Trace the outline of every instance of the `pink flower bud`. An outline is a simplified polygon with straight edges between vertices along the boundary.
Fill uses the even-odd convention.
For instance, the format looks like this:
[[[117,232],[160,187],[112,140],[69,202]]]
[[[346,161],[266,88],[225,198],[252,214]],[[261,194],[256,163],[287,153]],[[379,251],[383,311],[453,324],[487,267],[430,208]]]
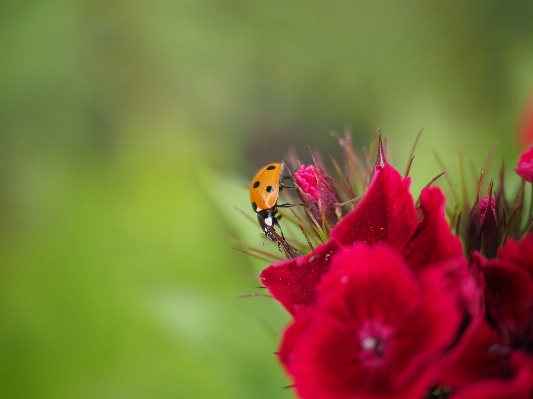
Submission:
[[[335,204],[340,201],[335,191],[328,182],[324,173],[319,169],[312,165],[307,166],[301,165],[299,169],[295,172],[294,177],[296,183],[298,187],[298,191],[304,203],[308,208],[310,212],[319,224],[322,224],[322,217],[325,216],[326,220],[331,226],[335,225],[338,219],[335,212]]]
[[[479,223],[483,223],[488,211],[495,215],[495,219],[497,219],[496,204],[496,199],[489,196],[484,196],[486,197],[481,198],[478,203],[479,211]]]
[[[517,135],[517,139],[519,147],[522,150],[529,147],[533,145],[533,95],[527,100],[527,101],[518,118]]]
[[[525,180],[529,182],[533,182],[533,145],[530,149],[522,154],[515,170],[516,173]]]
[[[474,250],[479,251],[488,258],[492,258],[496,256],[497,249],[498,249],[501,236],[499,215],[498,215],[496,199],[492,195],[492,190],[488,195],[480,199],[473,209],[472,212],[469,225],[469,248],[471,253]]]

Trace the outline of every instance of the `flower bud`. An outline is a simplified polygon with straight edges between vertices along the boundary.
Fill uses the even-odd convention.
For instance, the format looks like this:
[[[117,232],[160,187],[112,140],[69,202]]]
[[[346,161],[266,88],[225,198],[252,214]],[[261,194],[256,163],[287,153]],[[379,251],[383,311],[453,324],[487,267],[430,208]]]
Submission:
[[[526,102],[520,113],[517,123],[517,139],[519,148],[522,150],[529,147],[533,145],[533,93]]]
[[[474,250],[480,251],[485,257],[490,258],[495,257],[499,246],[500,222],[497,210],[497,204],[496,199],[492,197],[492,193],[480,199],[473,209],[471,215],[469,226],[469,248],[471,253]]]
[[[529,150],[523,153],[520,158],[515,171],[518,175],[528,182],[533,183],[533,145]]]
[[[294,180],[298,187],[298,191],[303,202],[307,206],[310,213],[316,220],[321,227],[324,218],[333,227],[338,220],[336,213],[335,204],[340,202],[337,194],[328,182],[324,173],[319,169],[312,165],[307,166],[301,165],[299,169],[294,174]]]

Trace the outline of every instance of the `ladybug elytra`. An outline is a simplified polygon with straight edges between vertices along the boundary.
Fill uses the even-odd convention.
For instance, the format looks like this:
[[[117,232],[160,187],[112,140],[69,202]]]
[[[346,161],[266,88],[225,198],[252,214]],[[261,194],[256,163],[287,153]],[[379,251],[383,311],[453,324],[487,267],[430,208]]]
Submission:
[[[277,218],[276,217],[278,207],[291,207],[295,204],[277,204],[279,193],[281,188],[286,187],[280,182],[280,178],[283,168],[283,163],[270,163],[259,170],[251,181],[250,188],[250,199],[253,209],[257,214],[258,222],[262,229],[263,233],[273,241],[276,242],[277,240],[270,228],[279,227],[283,241],[285,239]]]

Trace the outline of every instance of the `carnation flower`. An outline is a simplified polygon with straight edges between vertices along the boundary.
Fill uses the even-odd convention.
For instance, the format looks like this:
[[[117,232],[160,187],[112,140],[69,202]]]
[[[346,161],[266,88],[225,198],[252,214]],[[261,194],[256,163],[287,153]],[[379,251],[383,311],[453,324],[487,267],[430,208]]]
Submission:
[[[310,308],[295,320],[285,333],[279,353],[279,357],[294,380],[295,388],[301,398],[311,399],[318,398],[386,397],[409,398],[421,396],[430,386],[436,370],[436,360],[453,341],[461,319],[461,314],[454,295],[442,286],[439,274],[430,273],[417,276],[402,259],[393,248],[381,245],[371,247],[364,244],[358,244],[343,249],[333,257],[330,271],[319,286],[319,297],[315,306]]]
[[[458,390],[451,395],[449,399],[529,399],[533,397],[533,357],[527,355],[518,351],[514,351],[509,358],[509,364],[507,368],[507,373],[491,379],[477,382]]]
[[[457,388],[465,386],[471,383],[507,375],[509,372],[509,367],[508,356],[510,352],[503,339],[495,333],[493,329],[484,319],[483,315],[479,315],[473,318],[457,343],[447,355],[442,358],[438,375],[436,380],[445,386]]]
[[[486,195],[482,197],[483,173],[475,189],[475,200],[470,203],[467,193],[446,212],[446,197],[440,188],[427,185],[415,201],[410,192],[410,178],[402,176],[386,159],[383,143],[379,134],[375,166],[371,169],[368,157],[363,162],[352,150],[350,137],[338,138],[346,156],[344,170],[333,160],[338,179],[330,178],[319,165],[298,165],[292,177],[308,217],[294,212],[290,218],[302,231],[308,248],[297,239],[277,237],[278,246],[289,259],[273,263],[261,272],[260,279],[266,289],[293,317],[283,334],[277,355],[290,378],[296,394],[302,399],[411,398],[463,399],[468,398],[533,398],[533,234],[532,207],[525,203],[524,180],[515,196],[508,196],[503,181],[503,166],[498,183],[490,181]],[[533,148],[521,156],[517,171],[526,180],[533,181]]]
[[[484,294],[487,312],[487,320],[496,330],[510,348],[519,348],[533,354],[533,234],[529,234],[519,242],[509,239],[506,245],[499,250],[497,259],[488,260],[478,253],[474,254],[474,262],[479,268],[485,282],[485,290]]]
[[[376,165],[373,178],[367,191],[355,208],[339,221],[331,231],[327,243],[320,245],[308,255],[271,265],[261,273],[261,281],[275,298],[293,314],[303,306],[308,306],[314,303],[318,284],[324,274],[328,272],[332,257],[340,247],[347,247],[359,242],[370,245],[386,244],[404,256],[406,261],[414,268],[422,267],[427,264],[441,262],[462,256],[462,247],[457,237],[452,234],[444,215],[444,196],[439,188],[425,188],[420,195],[420,208],[416,208],[412,197],[409,191],[410,179],[402,177],[393,167],[386,163],[382,166]]]

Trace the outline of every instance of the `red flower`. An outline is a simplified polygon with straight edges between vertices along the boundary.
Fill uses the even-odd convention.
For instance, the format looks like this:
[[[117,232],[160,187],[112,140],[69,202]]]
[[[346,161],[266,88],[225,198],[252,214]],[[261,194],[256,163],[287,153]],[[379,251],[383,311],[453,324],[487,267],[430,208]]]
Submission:
[[[455,388],[449,399],[504,399],[512,398],[519,399],[531,399],[533,394],[533,357],[520,350],[511,350],[500,336],[496,335],[492,328],[481,317],[477,317],[472,322],[457,344],[444,359],[442,363],[442,368],[439,374],[439,383]]]
[[[386,244],[400,253],[413,268],[420,268],[431,263],[441,262],[462,256],[462,247],[457,237],[452,234],[444,215],[444,196],[439,188],[427,188],[422,191],[420,199],[420,208],[418,214],[409,190],[410,179],[402,177],[393,167],[386,163],[383,167],[376,166],[373,179],[363,198],[353,210],[340,220],[330,233],[330,237],[327,243],[318,247],[308,255],[294,259],[274,264],[261,272],[261,280],[273,296],[281,302],[291,314],[296,314],[301,308],[313,304],[317,298],[316,289],[323,275],[328,272],[331,257],[341,247],[347,247],[359,242],[371,245]]]
[[[303,312],[285,332],[279,355],[289,374],[293,377],[295,388],[302,399],[335,399],[361,397],[413,398],[422,396],[435,378],[436,361],[455,338],[462,314],[458,308],[455,295],[446,289],[442,282],[442,274],[426,270],[417,276],[395,251],[382,245],[372,247],[362,244],[358,244],[342,250],[333,258],[330,271],[319,286],[319,295],[316,305]]]
[[[378,134],[378,154],[374,170],[368,170],[351,149],[349,135],[339,140],[346,154],[345,175],[340,172],[339,186],[351,201],[345,201],[343,207],[360,199],[356,206],[341,218],[339,198],[318,166],[301,166],[294,174],[294,181],[323,242],[308,254],[270,265],[261,274],[261,280],[269,291],[294,317],[284,333],[277,355],[291,378],[297,395],[302,399],[411,398],[435,397],[450,399],[481,398],[533,398],[533,233],[518,242],[509,237],[519,237],[531,228],[530,221],[522,220],[531,210],[524,201],[524,181],[515,197],[510,199],[503,190],[503,169],[498,186],[491,182],[486,197],[477,196],[475,205],[456,203],[454,221],[464,240],[466,258],[460,240],[453,234],[445,215],[445,196],[439,188],[425,187],[416,203],[409,191],[410,179],[402,177],[385,159],[381,138]],[[521,156],[515,172],[533,184],[533,147]],[[477,190],[479,194],[483,183],[480,178]],[[369,180],[368,189],[360,195]]]
[[[446,356],[441,363],[441,369],[438,378],[438,382],[446,386],[457,388],[482,380],[508,375],[509,371],[508,357],[510,350],[502,339],[494,332],[492,327],[480,315],[474,318],[458,342]]]
[[[529,235],[519,242],[509,239],[504,247],[499,250],[497,259],[487,260],[478,253],[473,253],[473,262],[479,267],[485,282],[485,305],[487,309],[487,317],[489,321],[508,345],[513,348],[521,348],[533,354],[533,233]]]
[[[516,173],[525,180],[529,182],[533,182],[533,146],[528,151],[524,152],[519,159],[519,161],[515,170]]]
[[[297,185],[299,194],[302,200],[319,225],[322,225],[323,215],[331,226],[335,225],[338,220],[335,204],[340,202],[336,193],[328,182],[324,173],[319,169],[312,165],[307,166],[301,165],[299,169],[294,173],[294,179]]]
[[[518,242],[511,239],[498,251],[498,258],[488,260],[475,251],[472,256],[472,268],[479,270],[484,289],[485,315],[477,313],[457,343],[442,360],[438,383],[454,388],[454,393],[449,399],[480,398],[532,398],[533,390],[533,308],[533,233]]]
[[[529,399],[533,398],[533,358],[520,351],[513,351],[510,357],[510,362],[507,375],[502,375],[496,378],[481,381],[467,386],[457,391],[449,397],[452,399]]]

